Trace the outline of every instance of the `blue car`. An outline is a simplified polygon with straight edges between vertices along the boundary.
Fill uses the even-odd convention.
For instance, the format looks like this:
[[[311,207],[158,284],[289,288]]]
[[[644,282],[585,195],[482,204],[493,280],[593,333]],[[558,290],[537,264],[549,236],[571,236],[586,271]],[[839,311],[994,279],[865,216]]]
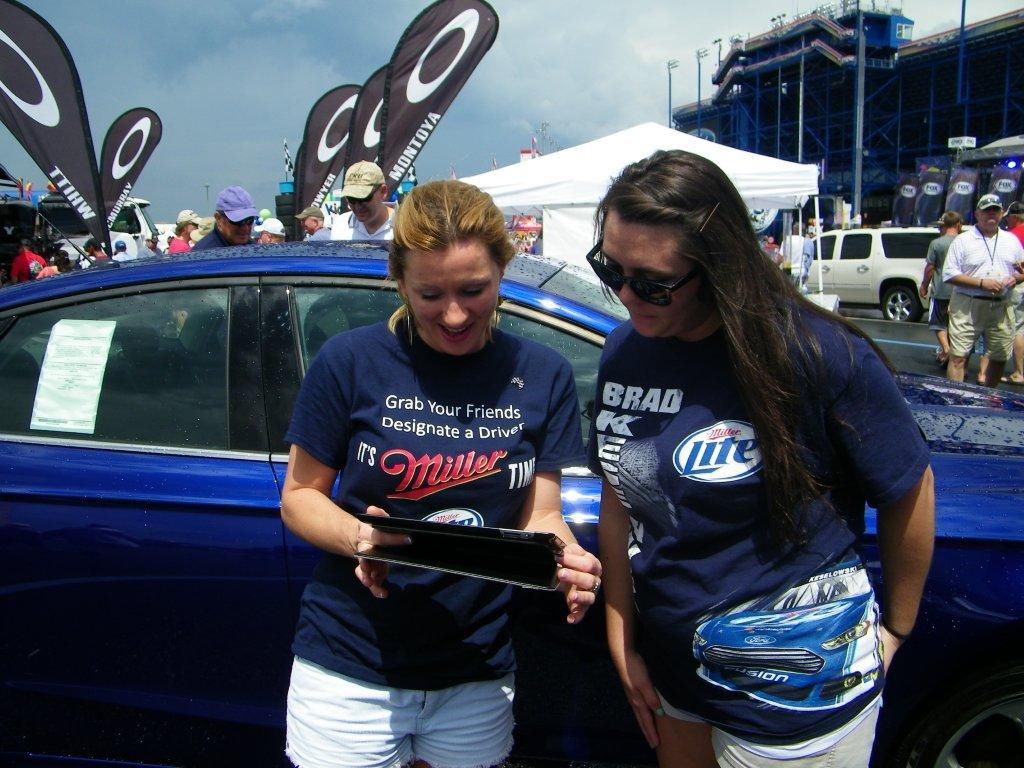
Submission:
[[[285,699],[299,596],[320,555],[282,526],[278,502],[288,454],[283,438],[304,370],[330,335],[387,318],[399,301],[386,275],[386,252],[377,246],[326,242],[237,248],[95,268],[0,290],[0,765],[282,765]],[[932,448],[938,500],[937,548],[917,628],[890,671],[874,761],[876,766],[1020,765],[1024,740],[1024,398],[920,376],[902,376],[900,383]],[[607,654],[601,606],[579,626],[567,626],[560,596],[521,589],[515,603],[515,643],[519,660],[515,760],[651,765],[655,759],[641,738]],[[561,351],[574,368],[586,434],[603,338],[625,314],[573,266],[549,259],[521,257],[510,266],[503,284],[502,326]],[[583,467],[563,473],[564,514],[584,546],[595,552],[600,481]],[[766,649],[773,643],[739,643],[736,638],[771,634],[705,627],[707,647]],[[864,552],[872,579],[880,579],[873,512],[868,510]],[[843,653],[840,647],[815,651],[825,665]],[[773,669],[742,657],[732,669]]]

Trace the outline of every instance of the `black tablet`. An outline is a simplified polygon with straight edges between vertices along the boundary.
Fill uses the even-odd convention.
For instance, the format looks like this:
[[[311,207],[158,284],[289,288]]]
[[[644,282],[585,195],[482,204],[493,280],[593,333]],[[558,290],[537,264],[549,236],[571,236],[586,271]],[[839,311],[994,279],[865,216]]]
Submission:
[[[564,549],[564,543],[553,533],[453,524],[413,519],[355,514],[356,518],[380,530],[408,535],[412,542],[407,545],[374,547],[373,551],[359,556],[370,559],[416,566],[539,589],[552,590],[558,587],[556,559]]]

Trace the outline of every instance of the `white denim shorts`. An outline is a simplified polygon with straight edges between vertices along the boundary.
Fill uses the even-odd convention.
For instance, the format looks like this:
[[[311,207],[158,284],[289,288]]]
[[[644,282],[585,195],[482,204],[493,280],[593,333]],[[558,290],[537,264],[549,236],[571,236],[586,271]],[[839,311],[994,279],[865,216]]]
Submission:
[[[293,664],[287,703],[287,731],[286,754],[297,768],[399,768],[421,759],[434,768],[488,768],[499,764],[508,756],[512,744],[514,676],[510,674],[500,679],[468,683],[434,691],[397,689],[353,679],[297,657]]]
[[[724,768],[867,768],[873,746],[875,730],[881,704],[880,696],[850,721],[832,732],[810,740],[790,745],[762,745],[747,741],[712,726],[712,740],[717,762]],[[686,722],[703,722],[702,718],[674,707],[658,692],[662,708],[667,716]]]

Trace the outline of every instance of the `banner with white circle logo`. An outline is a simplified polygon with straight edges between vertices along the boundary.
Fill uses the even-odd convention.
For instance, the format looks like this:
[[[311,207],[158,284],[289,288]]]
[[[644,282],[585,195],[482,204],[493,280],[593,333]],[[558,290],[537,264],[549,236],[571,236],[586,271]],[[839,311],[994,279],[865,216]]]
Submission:
[[[913,226],[915,206],[919,191],[919,181],[916,173],[900,173],[897,187],[897,193],[894,197],[893,203],[892,222],[895,227]]]
[[[958,213],[964,223],[969,223],[972,219],[978,181],[979,171],[974,168],[955,168],[952,173],[946,199],[945,210]]]
[[[942,214],[945,201],[945,192],[948,175],[947,171],[933,167],[919,173],[919,193],[915,204],[914,221],[915,226],[934,226]]]
[[[495,40],[498,29],[498,18],[494,9],[482,0],[439,0],[422,11],[403,33],[390,61],[383,104],[381,165],[389,190],[393,191],[407,173],[444,114]]]
[[[60,36],[42,17],[14,0],[0,0],[0,118],[87,227],[92,236],[105,243],[109,240],[94,147],[79,76],[71,55]]]
[[[302,141],[297,156],[295,175],[295,210],[300,211],[311,205],[321,205],[341,173],[350,140],[350,126],[360,91],[359,85],[346,84],[331,89],[319,98],[308,114]]]
[[[104,140],[101,155],[101,185],[108,228],[112,225],[135,185],[142,170],[162,137],[162,122],[155,112],[147,108],[137,107],[124,113],[113,122]]]
[[[348,144],[344,166],[347,169],[357,162],[364,161],[379,163],[381,131],[381,119],[387,74],[387,65],[376,70],[366,81],[360,91],[351,116]]]
[[[989,185],[989,193],[998,195],[1004,210],[1017,199],[1017,194],[1021,176],[1021,168],[1011,168],[1001,165],[996,165],[992,170]]]

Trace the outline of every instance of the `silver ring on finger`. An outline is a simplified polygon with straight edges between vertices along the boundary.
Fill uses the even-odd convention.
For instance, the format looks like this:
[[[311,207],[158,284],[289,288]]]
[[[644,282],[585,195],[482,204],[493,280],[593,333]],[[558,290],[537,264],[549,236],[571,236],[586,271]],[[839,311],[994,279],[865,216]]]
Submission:
[[[587,591],[590,591],[596,595],[599,591],[602,583],[600,577],[595,576],[595,580],[593,586]]]

